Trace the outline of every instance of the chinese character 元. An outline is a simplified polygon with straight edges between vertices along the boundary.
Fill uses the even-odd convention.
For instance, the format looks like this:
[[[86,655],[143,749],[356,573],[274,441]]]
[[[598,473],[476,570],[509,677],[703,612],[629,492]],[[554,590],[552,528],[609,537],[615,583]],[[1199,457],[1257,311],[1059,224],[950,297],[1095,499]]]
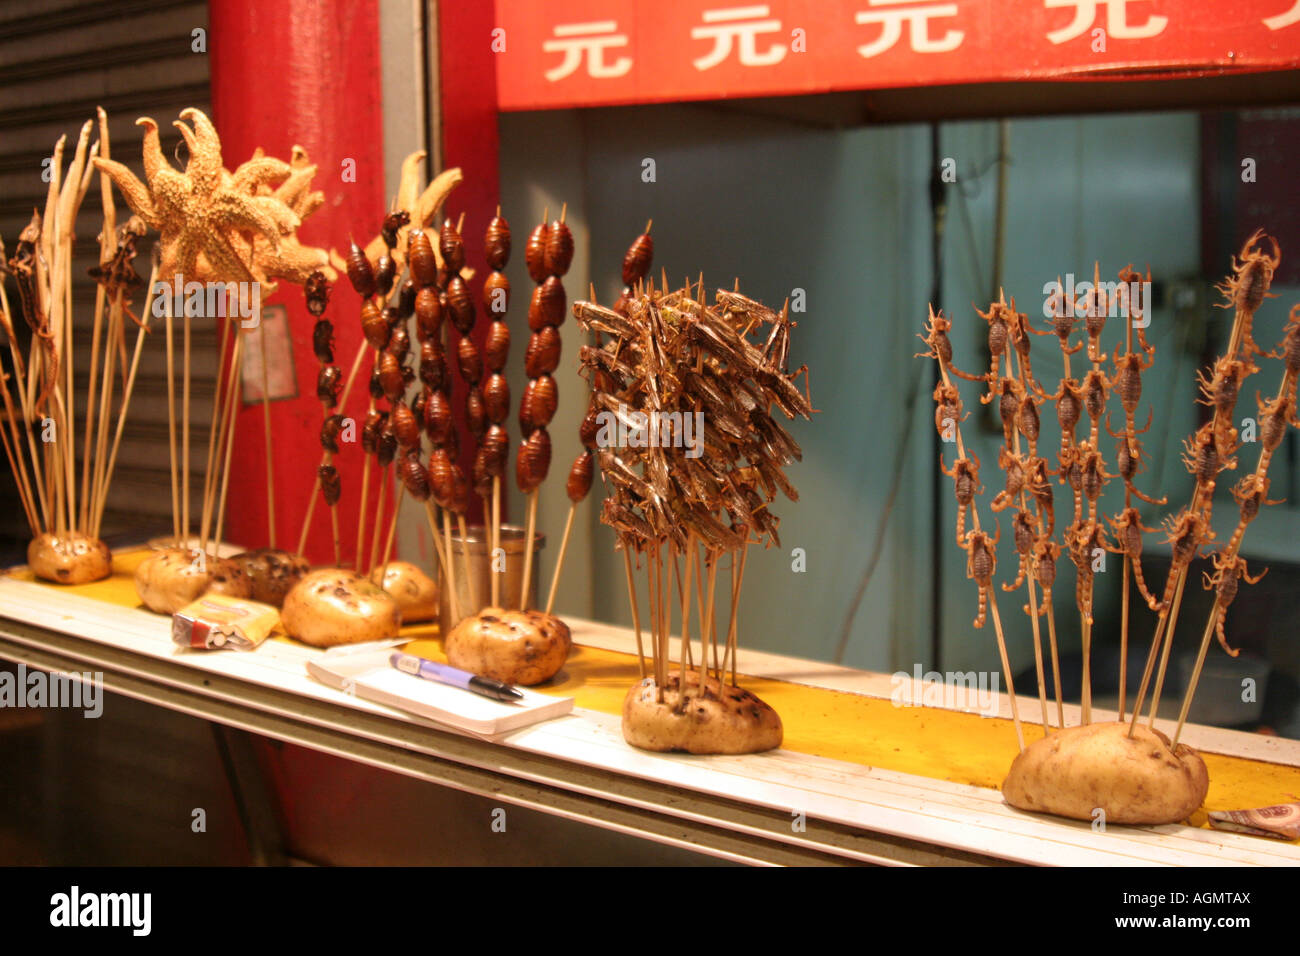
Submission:
[[[1140,39],[1152,37],[1162,32],[1168,23],[1168,17],[1152,14],[1142,25],[1132,25],[1128,22],[1127,7],[1128,2],[1146,2],[1146,0],[1043,0],[1047,9],[1074,7],[1075,11],[1074,19],[1067,27],[1047,33],[1047,37],[1053,44],[1060,44],[1081,36],[1096,21],[1098,5],[1105,5],[1107,14],[1105,31],[1109,37],[1117,39]]]
[[[955,16],[958,12],[957,2],[917,4],[915,0],[868,0],[872,8],[912,4],[904,9],[858,11],[855,15],[855,22],[860,25],[878,22],[881,27],[881,34],[876,40],[858,47],[858,54],[865,58],[873,57],[892,48],[901,39],[903,22],[907,21],[909,28],[909,41],[912,51],[920,53],[938,53],[951,51],[959,47],[964,38],[964,32],[948,29],[942,38],[931,39],[929,29],[930,18]]]
[[[574,73],[585,58],[587,75],[597,79],[615,78],[627,74],[632,66],[632,58],[623,56],[611,63],[605,62],[604,51],[609,48],[629,45],[627,35],[617,33],[617,23],[613,21],[594,22],[558,25],[554,27],[554,39],[543,41],[543,50],[548,53],[563,52],[565,57],[559,65],[545,72],[545,78],[553,83]]]
[[[738,61],[745,66],[766,66],[780,62],[787,53],[786,45],[774,42],[765,52],[758,52],[756,39],[758,34],[780,32],[781,25],[778,19],[768,19],[771,9],[765,5],[703,11],[702,17],[707,26],[694,27],[691,32],[692,39],[712,39],[715,47],[706,55],[692,61],[696,69],[702,71],[713,68],[729,57],[735,41],[739,41]]]

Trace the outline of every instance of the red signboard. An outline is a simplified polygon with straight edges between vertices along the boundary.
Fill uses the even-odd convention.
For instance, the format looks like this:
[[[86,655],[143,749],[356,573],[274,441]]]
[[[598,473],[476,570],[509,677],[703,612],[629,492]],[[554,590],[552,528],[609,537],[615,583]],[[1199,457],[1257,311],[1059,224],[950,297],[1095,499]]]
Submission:
[[[730,0],[497,0],[497,25],[490,39],[495,55],[499,107],[502,111],[798,94],[858,89],[1129,75],[1141,77],[1285,69],[1300,66],[1300,0],[773,0],[761,4]]]

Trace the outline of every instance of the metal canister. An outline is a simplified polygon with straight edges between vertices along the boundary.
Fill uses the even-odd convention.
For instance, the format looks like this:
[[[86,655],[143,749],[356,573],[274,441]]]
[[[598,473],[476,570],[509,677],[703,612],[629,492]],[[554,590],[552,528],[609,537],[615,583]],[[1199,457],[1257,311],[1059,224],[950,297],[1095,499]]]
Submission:
[[[460,619],[470,616],[491,605],[492,578],[497,577],[499,591],[498,606],[505,609],[519,609],[523,581],[526,529],[505,524],[501,528],[500,552],[494,556],[490,553],[487,529],[481,526],[467,527],[467,537],[462,538],[458,532],[453,532],[449,542],[460,617],[452,618],[449,596],[450,588],[445,574],[441,577],[439,626],[445,635]],[[533,542],[533,561],[527,604],[535,608],[537,602],[538,580],[541,575],[538,557],[545,543],[545,535],[535,532]],[[470,577],[466,575],[467,564]]]

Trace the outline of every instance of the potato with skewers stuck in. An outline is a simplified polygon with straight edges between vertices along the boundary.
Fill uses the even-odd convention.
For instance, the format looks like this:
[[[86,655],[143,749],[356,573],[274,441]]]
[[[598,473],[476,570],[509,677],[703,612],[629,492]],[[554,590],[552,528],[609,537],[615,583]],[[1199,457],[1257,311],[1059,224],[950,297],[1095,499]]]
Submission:
[[[1248,239],[1230,277],[1218,287],[1234,317],[1226,353],[1196,375],[1200,401],[1208,417],[1184,443],[1182,461],[1194,482],[1190,503],[1165,516],[1163,524],[1171,561],[1164,587],[1150,586],[1141,569],[1142,534],[1150,532],[1134,499],[1159,508],[1166,500],[1135,488],[1143,454],[1140,436],[1152,426],[1138,427],[1143,373],[1152,366],[1156,349],[1145,340],[1131,304],[1124,305],[1125,335],[1108,353],[1101,348],[1107,302],[1098,296],[1087,302],[1087,318],[1078,343],[1072,320],[1056,323],[1064,373],[1054,395],[1034,389],[1024,360],[1019,373],[995,356],[988,378],[987,399],[1022,388],[1055,400],[1063,435],[1057,473],[1073,492],[1073,519],[1053,541],[1051,497],[1039,500],[1039,515],[1015,529],[1020,568],[1013,590],[1028,579],[1031,602],[1025,613],[1053,615],[1051,591],[1058,557],[1067,553],[1077,570],[1076,600],[1084,649],[1084,680],[1080,725],[1067,727],[1059,708],[1056,728],[1049,727],[1044,699],[1044,737],[1021,748],[1001,787],[1007,803],[1018,809],[1088,821],[1140,825],[1170,824],[1186,820],[1205,800],[1210,780],[1204,760],[1180,739],[1212,639],[1233,656],[1224,623],[1241,586],[1257,582],[1264,572],[1251,573],[1239,551],[1243,535],[1268,499],[1270,459],[1294,420],[1300,363],[1300,305],[1294,309],[1279,350],[1266,356],[1251,337],[1254,313],[1264,300],[1281,255],[1275,242],[1258,232]],[[1119,721],[1091,722],[1088,645],[1093,625],[1094,561],[1104,550],[1123,557],[1123,598],[1120,623]],[[1241,514],[1231,538],[1212,551],[1215,489],[1228,487],[1224,473],[1237,469],[1248,448],[1232,425],[1246,380],[1260,370],[1255,359],[1280,358],[1284,367],[1276,398],[1256,397],[1260,413],[1256,468],[1231,487]],[[1154,728],[1185,585],[1198,577],[1214,597],[1174,732],[1166,734]],[[1157,618],[1135,700],[1126,701],[1125,661],[1130,608],[1145,605]],[[1023,512],[1050,474],[1037,458],[1025,481],[1011,482],[996,504],[1017,504]],[[1123,482],[1123,509],[1104,517],[1099,506],[1106,484],[1117,478]],[[1101,423],[1116,440],[1114,475],[1103,457],[1098,437]],[[933,347],[929,355],[939,361],[944,387],[956,390],[942,351]],[[1107,408],[1113,394],[1121,407],[1123,426],[1112,429]],[[1072,374],[1069,359],[1085,347],[1086,370]],[[1045,606],[1034,612],[1033,583],[1042,587]],[[1086,414],[1089,435],[1077,441],[1074,428]],[[956,394],[936,393],[936,401],[959,407]],[[996,306],[985,316],[993,325],[1005,316]],[[1015,449],[1007,448],[1002,463],[1005,471]],[[970,503],[971,521],[978,522],[978,504]],[[1103,368],[1108,360],[1114,365],[1113,378]],[[1125,268],[1122,281],[1138,276]]]
[[[601,520],[613,527],[624,552],[634,619],[639,620],[630,556],[645,557],[650,599],[652,670],[629,690],[624,702],[622,726],[625,741],[645,750],[697,753],[751,753],[779,747],[783,738],[782,720],[770,706],[737,684],[738,609],[747,549],[754,542],[780,543],[770,506],[778,490],[797,501],[783,468],[802,458],[799,446],[775,419],[774,408],[787,418],[812,416],[811,400],[793,384],[804,369],[792,374],[786,366],[791,324],[787,307],[778,313],[735,291],[718,290],[710,305],[702,281],[671,292],[638,283],[637,292],[625,291],[615,311],[587,301],[574,303],[574,314],[584,330],[596,334],[599,346],[582,348],[581,362],[592,383],[596,433],[592,439],[607,490]],[[685,589],[681,592],[682,658],[673,667],[668,659],[668,611],[676,568],[683,557]],[[726,609],[715,599],[718,571],[725,566],[730,571],[731,598]],[[612,441],[619,428],[653,428],[655,440]],[[686,425],[704,423],[697,438],[708,454],[691,454]],[[675,440],[662,441],[664,414]],[[698,658],[685,657],[698,632]],[[703,606],[691,609],[691,595],[697,589]],[[698,563],[700,588],[689,587]],[[719,657],[718,632],[726,637]]]

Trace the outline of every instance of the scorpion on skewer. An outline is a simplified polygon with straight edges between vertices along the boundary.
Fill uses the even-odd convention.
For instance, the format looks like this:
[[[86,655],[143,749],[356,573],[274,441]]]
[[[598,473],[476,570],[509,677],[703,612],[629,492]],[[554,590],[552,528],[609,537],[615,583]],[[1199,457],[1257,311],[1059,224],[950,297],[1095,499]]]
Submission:
[[[1254,577],[1249,574],[1246,560],[1238,555],[1225,551],[1216,551],[1212,557],[1216,573],[1203,572],[1205,590],[1216,590],[1215,609],[1217,614],[1215,628],[1218,641],[1225,652],[1234,657],[1239,656],[1240,651],[1229,646],[1225,633],[1225,620],[1229,608],[1235,598],[1241,579],[1252,585],[1259,582],[1267,573],[1267,568]]]
[[[1159,610],[1160,604],[1149,590],[1144,580],[1141,564],[1142,547],[1142,532],[1150,533],[1156,530],[1142,525],[1140,513],[1134,507],[1127,507],[1115,517],[1107,518],[1114,534],[1117,546],[1111,550],[1113,554],[1128,555],[1138,589],[1152,612]]]
[[[1233,259],[1234,276],[1215,286],[1228,300],[1221,307],[1234,309],[1243,315],[1241,350],[1244,355],[1262,354],[1251,335],[1254,314],[1266,296],[1272,296],[1268,292],[1274,273],[1281,260],[1280,250],[1275,238],[1265,235],[1260,228],[1245,241],[1239,256]],[[1262,239],[1267,239],[1272,246],[1272,254],[1267,254],[1260,247]]]
[[[1018,510],[1013,520],[1013,540],[1019,559],[1018,574],[1013,584],[1002,582],[1003,591],[1010,592],[1017,590],[1023,582],[1033,563],[1033,549],[1039,538],[1039,527],[1037,517],[1027,510]]]
[[[969,374],[957,368],[953,362],[953,349],[948,334],[952,327],[952,323],[941,311],[937,313],[931,308],[924,335],[917,334],[929,347],[927,351],[916,354],[912,357],[927,357],[936,359],[942,367],[968,381],[983,381],[985,376]]]
[[[966,511],[971,508],[977,494],[984,493],[979,481],[979,458],[972,454],[970,458],[958,458],[952,468],[944,467],[944,456],[939,456],[939,470],[949,476],[953,481],[953,492],[957,497],[957,544],[961,545],[966,533]]]
[[[973,530],[966,533],[965,539],[958,543],[968,554],[966,576],[976,582],[978,589],[978,612],[972,626],[981,630],[985,624],[990,590],[992,586],[992,577],[996,570],[996,545],[1000,538],[1000,526],[992,537],[983,530]]]
[[[1148,431],[1151,423],[1150,413],[1147,424],[1142,430],[1122,431],[1116,432],[1111,429],[1108,413],[1105,424],[1107,433],[1116,440],[1116,463],[1118,475],[1124,481],[1127,491],[1148,503],[1159,506],[1167,504],[1167,498],[1163,497],[1156,499],[1145,494],[1136,487],[1133,482],[1134,477],[1142,470],[1141,465],[1143,454],[1142,443],[1135,437]]]

